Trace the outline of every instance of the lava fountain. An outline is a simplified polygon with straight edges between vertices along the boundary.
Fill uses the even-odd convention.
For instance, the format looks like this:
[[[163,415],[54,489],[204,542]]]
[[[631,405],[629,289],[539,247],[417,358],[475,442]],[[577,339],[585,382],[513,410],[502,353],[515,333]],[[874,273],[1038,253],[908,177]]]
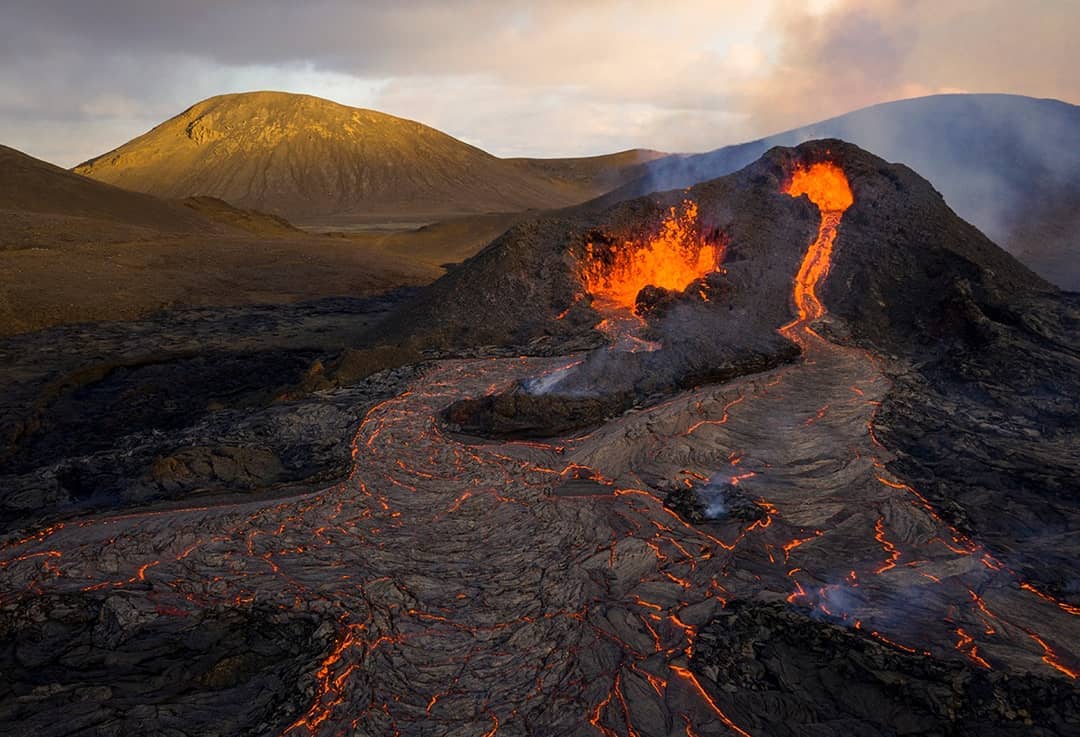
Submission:
[[[844,213],[853,204],[853,197],[846,175],[841,167],[831,162],[821,162],[808,166],[798,166],[782,191],[794,197],[805,194],[820,210],[821,222],[817,236],[803,260],[795,280],[793,294],[798,317],[782,329],[785,334],[794,332],[796,328],[803,327],[809,330],[808,324],[824,316],[826,311],[817,293],[818,288],[828,274],[832,252],[840,222]]]
[[[581,278],[586,290],[592,295],[601,313],[636,312],[637,295],[646,285],[677,292],[683,291],[695,281],[718,269],[724,252],[722,243],[709,242],[701,235],[697,203],[686,199],[679,208],[671,207],[657,234],[646,240],[628,240],[621,244],[587,244],[581,270]]]

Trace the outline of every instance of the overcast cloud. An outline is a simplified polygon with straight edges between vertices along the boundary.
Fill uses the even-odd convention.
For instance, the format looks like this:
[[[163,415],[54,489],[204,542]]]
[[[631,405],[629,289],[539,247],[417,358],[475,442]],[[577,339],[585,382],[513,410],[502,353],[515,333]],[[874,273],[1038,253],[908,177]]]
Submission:
[[[150,2],[146,0],[4,0],[0,25],[0,142],[67,167],[119,145],[207,96],[262,88],[303,92],[419,120],[499,155],[585,155],[635,147],[694,152],[754,138],[886,100],[944,91],[1008,92],[1080,102],[1080,3],[1072,0],[881,0],[662,1],[658,2],[470,0],[465,2],[308,0]]]

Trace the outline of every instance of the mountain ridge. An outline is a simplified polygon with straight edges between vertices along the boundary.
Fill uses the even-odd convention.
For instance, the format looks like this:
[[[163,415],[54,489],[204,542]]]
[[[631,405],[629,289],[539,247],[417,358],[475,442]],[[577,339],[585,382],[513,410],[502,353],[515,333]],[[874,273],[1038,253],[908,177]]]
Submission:
[[[185,232],[204,229],[208,224],[204,219],[178,204],[166,202],[147,194],[131,191],[85,177],[31,156],[11,147],[0,145],[0,210],[45,215],[105,220],[132,226],[166,231]]]
[[[527,159],[502,159],[424,124],[377,111],[352,107],[309,95],[264,91],[215,96],[201,101],[131,141],[75,167],[73,171],[115,185],[168,198],[214,196],[239,207],[257,209],[301,221],[337,216],[437,219],[450,215],[560,207],[584,201],[622,183],[617,174],[657,155],[653,152],[622,152],[606,157],[589,157],[546,164]]]

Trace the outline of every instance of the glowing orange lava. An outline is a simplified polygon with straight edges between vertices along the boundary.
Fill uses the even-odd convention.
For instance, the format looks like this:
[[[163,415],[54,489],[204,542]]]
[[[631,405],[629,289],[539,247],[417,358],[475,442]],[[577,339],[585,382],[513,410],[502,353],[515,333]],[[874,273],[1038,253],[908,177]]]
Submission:
[[[620,245],[597,245],[589,242],[582,268],[581,277],[587,291],[602,305],[634,311],[637,294],[646,286],[650,285],[674,291],[682,291],[696,280],[717,269],[723,254],[723,246],[705,242],[699,233],[697,204],[687,199],[680,208],[671,207],[658,234],[645,242],[627,241]]]
[[[719,718],[721,722],[731,730],[742,737],[751,737],[751,735],[736,724],[724,713],[716,701],[701,684],[693,672],[687,668],[674,665],[669,665],[670,669],[686,681],[712,709]]]
[[[818,236],[803,261],[795,280],[794,297],[798,318],[792,325],[800,323],[804,324],[822,317],[826,312],[817,294],[817,288],[828,273],[833,246],[842,215],[853,202],[853,196],[846,176],[840,166],[830,162],[820,162],[807,167],[801,166],[795,169],[782,191],[796,198],[804,194],[819,208],[822,218]]]

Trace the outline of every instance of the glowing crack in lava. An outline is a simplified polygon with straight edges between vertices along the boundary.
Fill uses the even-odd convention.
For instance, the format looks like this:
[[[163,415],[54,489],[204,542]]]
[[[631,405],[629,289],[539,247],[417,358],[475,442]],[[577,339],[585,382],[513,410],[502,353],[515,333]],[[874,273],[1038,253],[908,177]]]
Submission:
[[[588,244],[581,272],[582,281],[587,291],[593,296],[602,312],[634,311],[638,294],[646,285],[681,292],[696,280],[717,269],[723,254],[723,246],[707,242],[700,234],[697,203],[686,199],[680,208],[671,207],[658,234],[644,242],[627,241],[620,245],[606,245]]]
[[[825,309],[817,294],[817,289],[828,273],[837,230],[843,215],[853,202],[853,196],[846,176],[840,166],[830,162],[820,162],[807,167],[799,166],[793,172],[783,191],[795,198],[805,194],[821,211],[821,222],[816,240],[812,244],[800,267],[794,283],[794,298],[798,318],[783,329],[786,331],[797,326],[803,326],[825,315]]]

